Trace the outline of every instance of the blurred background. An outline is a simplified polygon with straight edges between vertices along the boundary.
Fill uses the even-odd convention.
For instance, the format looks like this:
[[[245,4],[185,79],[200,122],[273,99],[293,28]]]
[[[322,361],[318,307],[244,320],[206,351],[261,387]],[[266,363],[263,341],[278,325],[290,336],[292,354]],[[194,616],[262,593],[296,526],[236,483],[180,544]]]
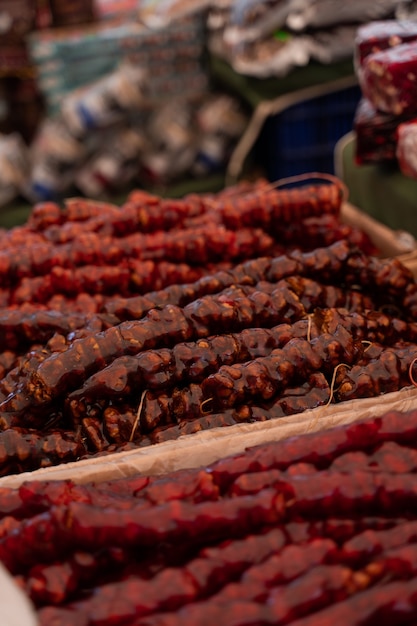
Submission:
[[[361,93],[355,72],[354,45],[358,27],[374,20],[416,19],[417,2],[386,0],[278,0],[274,1],[112,0],[0,0],[0,209],[7,210],[13,222],[33,203],[79,195],[116,201],[134,187],[142,187],[160,194],[179,195],[189,191],[216,190],[242,176],[264,176],[271,180],[313,171],[334,172],[334,146],[352,128]]]

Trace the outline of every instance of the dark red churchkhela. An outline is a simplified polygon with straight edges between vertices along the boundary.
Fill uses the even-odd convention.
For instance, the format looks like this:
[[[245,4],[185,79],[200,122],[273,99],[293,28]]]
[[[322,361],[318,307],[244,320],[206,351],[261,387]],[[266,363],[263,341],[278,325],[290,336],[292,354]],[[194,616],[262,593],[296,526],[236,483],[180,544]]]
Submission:
[[[0,560],[32,601],[41,626],[64,624],[68,626],[171,626],[187,623],[205,626],[214,618],[239,626],[250,623],[303,625],[314,624],[374,624],[383,611],[386,626],[412,623],[417,613],[417,492],[415,483],[417,411],[402,413],[397,411],[326,431],[296,436],[282,441],[263,444],[238,455],[226,457],[205,468],[186,469],[155,476],[135,476],[78,485],[71,481],[27,481],[16,489],[0,489]],[[363,459],[358,468],[352,467],[353,458]]]

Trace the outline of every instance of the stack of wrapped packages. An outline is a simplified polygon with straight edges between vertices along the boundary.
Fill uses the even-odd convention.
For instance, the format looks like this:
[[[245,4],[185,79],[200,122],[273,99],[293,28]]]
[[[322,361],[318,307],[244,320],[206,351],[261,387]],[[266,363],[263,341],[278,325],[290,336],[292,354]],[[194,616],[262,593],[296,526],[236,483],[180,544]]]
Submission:
[[[357,108],[354,123],[356,139],[356,162],[360,164],[397,161],[402,174],[417,179],[417,23],[410,20],[377,21],[361,27],[358,31],[355,47],[355,67],[363,96]]]
[[[213,53],[227,60],[238,73],[257,77],[284,76],[294,68],[306,65],[312,60],[327,64],[351,58],[356,31],[359,25],[370,21],[397,18],[399,14],[408,15],[412,10],[410,3],[397,0],[351,0],[347,2],[343,0],[278,0],[272,1],[236,0],[218,0],[211,4],[209,17],[210,47]]]

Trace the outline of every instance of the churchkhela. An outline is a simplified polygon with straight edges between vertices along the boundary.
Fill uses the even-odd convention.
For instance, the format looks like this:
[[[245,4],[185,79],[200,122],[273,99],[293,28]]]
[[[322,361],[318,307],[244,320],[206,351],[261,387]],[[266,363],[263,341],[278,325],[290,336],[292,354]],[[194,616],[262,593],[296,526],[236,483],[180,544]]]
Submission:
[[[0,311],[0,369],[0,474],[4,476],[83,459],[150,446],[206,430],[282,418],[360,397],[379,397],[382,393],[415,385],[417,285],[413,275],[398,259],[380,257],[368,235],[343,223],[340,211],[347,192],[335,177],[323,176],[326,180],[287,188],[261,180],[241,183],[217,193],[186,196],[180,200],[163,199],[139,190],[132,192],[124,205],[119,207],[80,198],[68,199],[62,209],[51,202],[35,206],[26,223],[1,234],[0,272],[4,305]]]

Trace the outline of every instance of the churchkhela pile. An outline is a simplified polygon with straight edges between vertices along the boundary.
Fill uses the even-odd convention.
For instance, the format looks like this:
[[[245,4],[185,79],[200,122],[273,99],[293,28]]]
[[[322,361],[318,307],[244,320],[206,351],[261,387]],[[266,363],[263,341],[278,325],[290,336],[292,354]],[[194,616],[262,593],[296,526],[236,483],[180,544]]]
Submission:
[[[380,258],[368,235],[342,222],[343,185],[332,177],[317,183],[281,189],[264,181],[244,182],[216,194],[195,194],[176,200],[158,198],[138,189],[119,207],[81,199],[69,199],[64,208],[50,203],[35,206],[25,225],[1,233],[0,274],[2,306],[0,313],[0,476],[151,445],[207,429],[273,419],[356,398],[373,397],[414,385],[417,354],[417,284],[411,272],[395,258]]]
[[[152,476],[140,475],[82,484],[71,481],[24,481],[18,489],[0,489],[0,559],[17,584],[31,600],[40,626],[211,626],[217,622],[231,626],[328,626],[415,625],[417,618],[417,497],[415,475],[417,467],[417,411],[405,413],[390,411],[381,416],[316,433],[305,434],[247,449],[244,453],[223,458],[208,466]]]

